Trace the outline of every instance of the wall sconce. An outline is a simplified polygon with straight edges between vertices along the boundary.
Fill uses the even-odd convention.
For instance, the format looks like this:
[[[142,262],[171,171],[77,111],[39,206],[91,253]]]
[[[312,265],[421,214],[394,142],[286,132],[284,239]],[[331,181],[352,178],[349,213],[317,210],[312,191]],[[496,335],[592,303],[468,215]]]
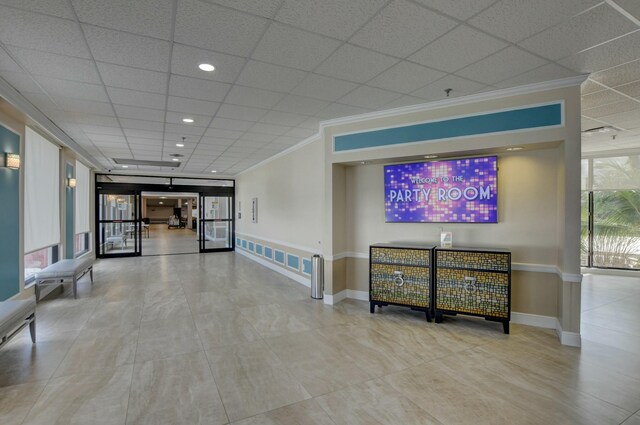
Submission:
[[[20,167],[20,161],[21,163],[20,155],[15,153],[10,153],[6,152],[4,155],[4,161],[2,166],[6,168],[18,170]]]
[[[68,178],[67,181],[67,186],[70,188],[75,188],[77,183],[75,178]]]

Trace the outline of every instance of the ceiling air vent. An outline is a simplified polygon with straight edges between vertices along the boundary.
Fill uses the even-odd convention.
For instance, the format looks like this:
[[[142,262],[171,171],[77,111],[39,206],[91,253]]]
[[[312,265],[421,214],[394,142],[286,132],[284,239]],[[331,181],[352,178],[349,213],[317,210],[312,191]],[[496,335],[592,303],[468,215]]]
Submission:
[[[167,161],[140,160],[131,159],[115,158],[111,158],[115,163],[119,165],[130,165],[143,166],[162,167],[166,167],[175,168],[181,165],[181,162]]]

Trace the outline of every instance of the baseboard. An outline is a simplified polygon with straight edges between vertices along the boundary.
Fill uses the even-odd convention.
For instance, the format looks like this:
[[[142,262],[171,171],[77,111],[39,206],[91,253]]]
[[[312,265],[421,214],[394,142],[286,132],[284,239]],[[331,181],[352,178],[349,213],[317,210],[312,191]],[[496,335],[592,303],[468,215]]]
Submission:
[[[344,291],[341,291],[336,294],[330,295],[332,294],[325,294],[324,297],[324,303],[329,305],[333,305],[338,303],[342,301],[347,298],[347,290],[342,290]]]
[[[573,332],[563,331],[559,319],[556,323],[556,332],[559,338],[562,345],[577,347],[581,347],[581,337],[580,333]]]
[[[311,285],[310,279],[304,277],[288,270],[276,264],[258,257],[250,253],[243,250],[236,250],[235,252],[244,256],[264,266],[285,276],[290,278],[295,281],[309,288]]]
[[[346,297],[352,299],[367,301],[369,301],[369,292],[367,291],[362,291],[347,289],[346,292],[347,292]]]
[[[525,313],[515,312],[511,311],[511,321],[512,323],[543,328],[552,329],[556,329],[557,325],[557,318],[555,317],[539,315]]]

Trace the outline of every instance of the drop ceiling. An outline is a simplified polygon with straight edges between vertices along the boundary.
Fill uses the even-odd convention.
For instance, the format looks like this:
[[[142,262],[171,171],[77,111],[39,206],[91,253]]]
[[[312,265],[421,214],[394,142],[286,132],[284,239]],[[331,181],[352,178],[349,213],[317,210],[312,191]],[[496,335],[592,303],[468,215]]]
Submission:
[[[317,0],[0,0],[0,76],[84,149],[102,169],[118,169],[112,158],[126,158],[142,161],[171,161],[171,154],[183,154],[178,172],[191,175],[234,175],[317,133],[319,121],[443,99],[448,87],[452,97],[590,73],[583,87],[583,130],[603,126],[615,126],[615,140],[610,133],[583,137],[583,153],[640,149],[640,3],[636,0]],[[161,172],[167,169],[151,166],[131,166],[127,171]],[[212,63],[216,70],[209,73],[197,69],[200,63]],[[183,123],[183,117],[195,120],[190,124]],[[175,147],[185,137],[185,147]]]

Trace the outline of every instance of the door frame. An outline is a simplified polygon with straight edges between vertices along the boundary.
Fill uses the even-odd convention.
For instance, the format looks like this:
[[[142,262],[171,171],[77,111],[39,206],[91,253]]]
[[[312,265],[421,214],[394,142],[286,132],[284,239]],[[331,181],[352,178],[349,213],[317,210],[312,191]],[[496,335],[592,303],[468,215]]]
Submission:
[[[96,205],[95,212],[95,252],[97,258],[107,258],[130,257],[141,256],[142,241],[141,240],[141,197],[140,193],[132,190],[122,190],[118,188],[102,190],[100,192],[96,191],[95,204]],[[102,253],[100,246],[104,239],[104,235],[101,228],[101,224],[113,224],[116,223],[126,223],[133,224],[135,229],[133,233],[134,239],[133,252],[122,252]],[[99,217],[100,213],[99,205],[100,195],[106,196],[111,195],[134,196],[134,218],[125,220],[104,220]]]
[[[199,197],[208,196],[228,197],[231,201],[231,247],[225,248],[203,250],[202,241],[200,242],[199,253],[227,251],[235,251],[235,179],[211,179],[191,177],[173,177],[150,175],[140,176],[136,175],[96,173],[94,177],[95,198],[95,236],[94,240],[96,256],[100,258],[142,256],[142,247],[141,233],[138,238],[139,249],[134,253],[100,254],[99,245],[101,240],[99,232],[100,223],[98,203],[100,194],[118,193],[130,192],[138,195],[138,212],[141,220],[142,208],[141,210],[142,192],[185,192],[198,193]],[[101,176],[108,176],[129,177],[133,179],[137,177],[146,177],[168,179],[168,184],[116,182],[107,182],[99,181]],[[232,181],[234,186],[202,186],[197,184],[198,180]],[[194,180],[194,185],[173,185],[173,179],[188,180]]]
[[[234,196],[224,195],[214,195],[200,192],[199,197],[198,235],[199,243],[199,253],[233,251],[235,248],[235,201]],[[228,228],[228,244],[229,246],[221,248],[206,248],[205,225],[208,222],[214,223],[217,222],[224,222],[229,223]],[[229,218],[225,219],[206,219],[205,214],[204,201],[206,197],[213,197],[226,198],[230,204],[228,210],[229,214]]]

